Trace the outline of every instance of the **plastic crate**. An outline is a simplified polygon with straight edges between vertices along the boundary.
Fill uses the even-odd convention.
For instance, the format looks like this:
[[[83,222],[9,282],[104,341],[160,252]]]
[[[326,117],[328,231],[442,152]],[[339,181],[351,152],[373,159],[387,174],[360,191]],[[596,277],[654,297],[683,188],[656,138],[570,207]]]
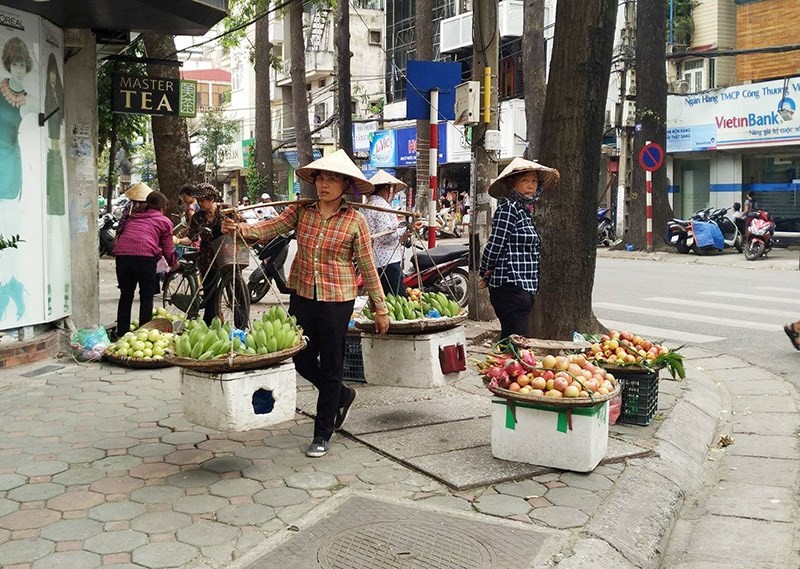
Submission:
[[[346,338],[343,373],[343,380],[352,381],[365,382],[364,368],[361,345],[361,339],[360,334],[348,334]]]
[[[622,386],[622,404],[621,413],[617,422],[621,423],[645,426],[649,425],[655,416],[658,406],[659,371],[627,371],[615,370],[614,375],[620,382]]]

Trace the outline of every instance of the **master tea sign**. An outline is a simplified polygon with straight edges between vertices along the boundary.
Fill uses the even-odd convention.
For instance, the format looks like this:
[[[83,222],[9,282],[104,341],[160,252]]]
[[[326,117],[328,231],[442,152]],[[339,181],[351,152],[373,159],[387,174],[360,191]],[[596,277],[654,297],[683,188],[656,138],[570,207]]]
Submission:
[[[159,115],[172,115],[184,117],[196,117],[197,85],[196,81],[157,77],[120,74],[114,74],[113,79],[112,111],[121,113]]]

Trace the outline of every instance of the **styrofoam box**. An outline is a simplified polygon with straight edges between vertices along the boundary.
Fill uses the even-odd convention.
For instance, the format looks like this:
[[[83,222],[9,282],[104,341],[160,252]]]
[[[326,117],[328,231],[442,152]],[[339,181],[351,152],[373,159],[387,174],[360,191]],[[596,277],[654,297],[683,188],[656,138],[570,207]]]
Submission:
[[[278,366],[258,370],[230,373],[208,373],[184,369],[181,370],[181,388],[185,416],[188,421],[210,428],[223,431],[245,431],[269,426],[294,419],[296,404],[296,376],[293,362],[289,361]],[[259,404],[254,405],[253,394],[260,390],[265,390],[268,402],[271,395],[273,405],[271,410],[264,412],[264,407]]]
[[[492,398],[492,427],[491,444],[493,456],[500,459],[580,472],[591,472],[606,454],[608,443],[608,402],[585,408],[561,408],[523,402],[515,402],[516,424],[506,399]]]
[[[365,381],[371,385],[375,385],[420,388],[430,388],[441,387],[459,379],[461,373],[442,374],[439,358],[439,347],[460,343],[466,347],[464,326],[458,326],[451,329],[433,333],[416,335],[388,334],[381,336],[362,333],[361,342]]]

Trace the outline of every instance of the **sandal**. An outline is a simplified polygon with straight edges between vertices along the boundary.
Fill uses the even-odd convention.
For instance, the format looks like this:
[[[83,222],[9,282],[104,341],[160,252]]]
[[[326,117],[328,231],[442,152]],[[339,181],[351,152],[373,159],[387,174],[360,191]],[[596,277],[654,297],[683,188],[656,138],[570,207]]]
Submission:
[[[793,324],[789,323],[784,326],[784,330],[787,335],[790,339],[792,343],[796,350],[800,350],[800,332],[796,331]]]

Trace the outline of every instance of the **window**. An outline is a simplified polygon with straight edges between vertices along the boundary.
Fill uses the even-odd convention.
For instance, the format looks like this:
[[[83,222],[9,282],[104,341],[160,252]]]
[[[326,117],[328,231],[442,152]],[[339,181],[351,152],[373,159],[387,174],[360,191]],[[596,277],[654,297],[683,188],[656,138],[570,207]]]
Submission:
[[[320,88],[325,87],[326,83],[326,79],[324,78],[319,80],[318,81],[318,87]]]
[[[354,0],[352,4],[356,9],[360,9],[383,10],[383,0]]]
[[[369,30],[369,35],[368,40],[370,45],[375,45],[380,46],[382,38],[380,30]]]
[[[314,105],[314,127],[317,127],[325,121],[327,117],[327,112],[325,103],[319,103]]]
[[[234,65],[231,70],[231,87],[234,91],[238,90],[242,88],[243,70],[243,65],[241,59],[237,57],[235,61]]]
[[[352,99],[351,102],[351,114],[353,115],[357,115],[358,107],[358,103],[357,99]]]
[[[706,88],[704,82],[704,61],[700,59],[683,62],[682,70],[682,78],[689,83],[689,92],[698,92],[702,91]]]
[[[499,95],[502,98],[509,98],[515,96],[515,59],[512,55],[512,57],[503,58],[500,62],[500,72]]]

